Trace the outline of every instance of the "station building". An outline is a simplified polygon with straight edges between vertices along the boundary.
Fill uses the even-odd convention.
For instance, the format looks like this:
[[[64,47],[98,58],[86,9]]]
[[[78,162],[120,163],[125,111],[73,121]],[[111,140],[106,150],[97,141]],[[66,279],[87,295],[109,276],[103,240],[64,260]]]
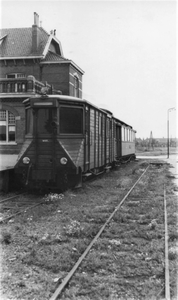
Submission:
[[[41,94],[41,88],[45,88],[48,93],[68,95],[82,98],[82,79],[84,71],[71,60],[65,58],[63,52],[61,43],[56,36],[56,29],[48,33],[39,25],[39,17],[37,13],[34,13],[34,23],[31,28],[9,28],[0,30],[0,154],[18,154],[25,137],[25,110],[23,101],[35,94]]]

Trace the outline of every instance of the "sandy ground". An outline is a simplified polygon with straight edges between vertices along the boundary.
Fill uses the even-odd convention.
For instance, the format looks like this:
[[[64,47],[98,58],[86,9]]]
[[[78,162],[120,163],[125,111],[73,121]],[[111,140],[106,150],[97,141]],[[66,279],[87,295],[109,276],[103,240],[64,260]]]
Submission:
[[[9,155],[1,154],[0,157],[0,171],[3,170],[8,169],[14,167],[15,164],[17,160],[18,155]]]
[[[167,162],[169,165],[170,163],[170,171],[175,177],[174,181],[177,186],[178,186],[178,154],[172,154],[168,157],[170,158],[167,158],[167,155],[155,156],[141,156],[137,155],[137,158],[140,159],[148,159],[161,160]]]

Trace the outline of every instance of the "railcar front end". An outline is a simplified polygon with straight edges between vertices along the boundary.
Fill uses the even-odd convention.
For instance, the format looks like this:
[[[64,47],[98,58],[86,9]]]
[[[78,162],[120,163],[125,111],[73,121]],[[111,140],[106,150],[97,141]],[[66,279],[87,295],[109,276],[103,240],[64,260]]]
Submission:
[[[36,97],[25,101],[26,117],[26,138],[20,153],[15,167],[15,171],[22,184],[30,188],[57,188],[63,190],[69,187],[80,185],[82,176],[80,165],[76,163],[78,153],[84,142],[83,127],[84,118],[83,115],[83,104],[77,105],[69,105],[62,101],[54,97]]]
[[[82,186],[82,177],[101,174],[121,161],[129,159],[135,155],[135,133],[132,127],[115,118],[111,112],[100,109],[87,101],[74,97],[58,95],[49,95],[41,96],[37,95],[24,101],[26,113],[26,130],[25,141],[20,151],[15,169],[17,181],[30,188],[44,189],[43,188],[64,190],[69,188]]]

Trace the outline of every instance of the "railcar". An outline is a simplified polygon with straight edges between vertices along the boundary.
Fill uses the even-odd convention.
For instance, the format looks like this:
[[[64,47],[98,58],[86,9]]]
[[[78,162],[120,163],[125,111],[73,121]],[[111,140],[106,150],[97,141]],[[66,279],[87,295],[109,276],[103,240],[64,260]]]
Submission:
[[[122,159],[127,159],[135,156],[135,132],[132,127],[114,117],[111,112],[97,107],[85,100],[73,97],[60,95],[45,95],[41,96],[37,95],[24,101],[26,116],[26,130],[25,141],[20,152],[14,169],[17,179],[24,185],[30,188],[47,188],[51,189],[56,188],[63,190],[73,187],[78,187],[82,185],[82,179],[87,177],[93,174],[96,175],[101,173],[112,167]]]

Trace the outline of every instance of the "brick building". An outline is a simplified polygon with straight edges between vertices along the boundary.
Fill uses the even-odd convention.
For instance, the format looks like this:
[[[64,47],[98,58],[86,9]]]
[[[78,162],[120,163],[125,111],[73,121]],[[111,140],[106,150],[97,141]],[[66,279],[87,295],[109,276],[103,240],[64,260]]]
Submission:
[[[56,90],[64,95],[68,95],[82,98],[82,77],[85,72],[71,60],[65,58],[63,54],[62,46],[59,40],[57,39],[55,30],[49,34],[39,25],[39,17],[37,13],[34,13],[34,23],[31,28],[12,28],[0,30],[0,153],[13,153],[17,154],[24,140],[25,134],[25,113],[23,101],[34,93],[40,93],[40,88],[47,85],[50,92]]]

